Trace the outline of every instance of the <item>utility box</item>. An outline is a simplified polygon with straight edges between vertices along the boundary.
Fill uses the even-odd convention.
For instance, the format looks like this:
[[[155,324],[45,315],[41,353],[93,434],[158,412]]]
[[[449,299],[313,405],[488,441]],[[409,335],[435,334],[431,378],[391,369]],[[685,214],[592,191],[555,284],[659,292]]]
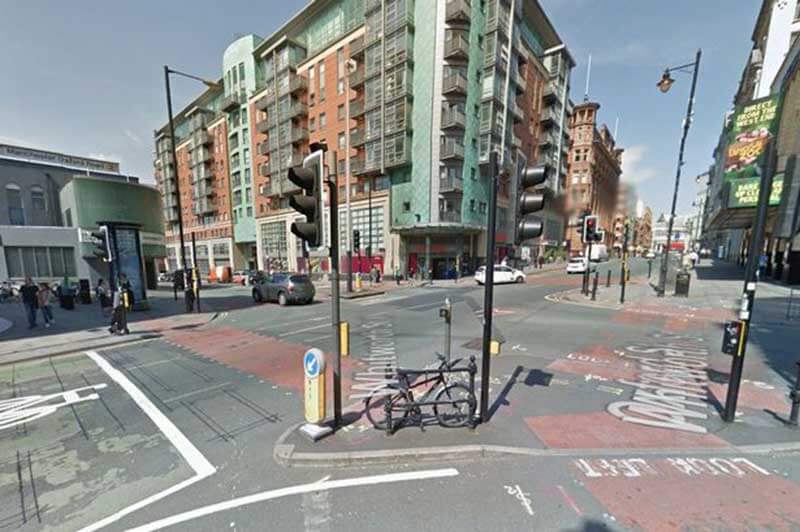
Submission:
[[[689,293],[690,281],[690,273],[683,271],[676,273],[676,278],[675,291],[674,295],[677,296],[688,297]]]

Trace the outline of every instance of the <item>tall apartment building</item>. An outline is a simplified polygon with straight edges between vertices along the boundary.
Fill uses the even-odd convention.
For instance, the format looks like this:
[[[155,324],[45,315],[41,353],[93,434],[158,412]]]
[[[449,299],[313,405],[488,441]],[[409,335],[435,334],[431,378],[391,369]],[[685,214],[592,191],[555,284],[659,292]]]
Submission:
[[[610,249],[613,245],[619,182],[620,182],[622,149],[616,147],[615,140],[606,125],[597,126],[597,113],[600,107],[600,103],[585,101],[575,107],[571,122],[571,133],[572,143],[570,148],[566,188],[566,207],[569,217],[566,238],[571,253],[579,254],[583,248],[579,218],[585,211],[599,216],[599,229],[605,232],[604,242]]]
[[[226,155],[220,158],[230,176],[229,193],[217,189],[207,202],[216,209],[202,216],[184,207],[196,232],[217,223],[224,227],[232,266],[304,268],[303,247],[288,228],[299,216],[287,204],[296,189],[286,178],[288,168],[301,162],[311,142],[324,141],[328,147],[328,169],[337,176],[340,204],[340,238],[342,257],[351,245],[352,230],[360,230],[361,242],[359,269],[371,266],[364,258],[370,247],[373,263],[387,270],[417,271],[424,268],[439,277],[458,264],[467,271],[485,257],[484,240],[489,194],[486,164],[490,150],[497,150],[511,178],[501,183],[498,202],[498,242],[500,257],[512,249],[513,197],[517,169],[543,159],[542,127],[562,138],[567,114],[556,110],[547,88],[556,88],[561,102],[567,101],[570,68],[574,65],[550,22],[535,0],[319,0],[310,4],[265,40],[251,35],[234,42],[223,55],[224,90],[209,90],[179,114],[178,147],[193,146],[184,122],[194,107],[225,128]],[[206,186],[223,186],[222,168],[216,165]],[[157,159],[164,169],[169,167],[158,144],[163,141],[163,129],[157,141]],[[171,210],[169,179],[163,179],[166,209]],[[169,229],[174,230],[177,213],[172,210]],[[555,195],[559,179],[547,184]],[[189,170],[184,179],[194,183]],[[311,268],[326,267],[312,261]],[[179,152],[178,177],[182,177]]]

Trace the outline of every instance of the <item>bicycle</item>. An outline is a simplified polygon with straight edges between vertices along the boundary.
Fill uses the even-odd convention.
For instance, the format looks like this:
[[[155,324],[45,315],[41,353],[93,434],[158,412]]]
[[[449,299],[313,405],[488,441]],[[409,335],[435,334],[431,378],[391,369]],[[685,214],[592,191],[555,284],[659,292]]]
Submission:
[[[470,357],[470,362],[466,368],[456,368],[461,359],[457,359],[449,362],[440,353],[436,354],[441,363],[437,369],[414,370],[408,369],[398,369],[393,373],[387,372],[387,379],[396,376],[398,382],[389,384],[386,388],[374,390],[365,401],[365,412],[368,419],[376,429],[383,430],[390,434],[405,424],[410,416],[420,420],[420,428],[424,430],[422,406],[433,406],[434,415],[441,426],[451,428],[462,427],[473,422],[477,404],[474,392],[474,379],[477,369],[474,356]],[[460,372],[470,373],[469,387],[459,383],[450,383],[445,375]],[[431,386],[416,400],[413,390],[427,385]],[[434,401],[427,400],[437,391]],[[414,381],[419,376],[426,376],[422,380]],[[395,417],[395,413],[402,414]]]

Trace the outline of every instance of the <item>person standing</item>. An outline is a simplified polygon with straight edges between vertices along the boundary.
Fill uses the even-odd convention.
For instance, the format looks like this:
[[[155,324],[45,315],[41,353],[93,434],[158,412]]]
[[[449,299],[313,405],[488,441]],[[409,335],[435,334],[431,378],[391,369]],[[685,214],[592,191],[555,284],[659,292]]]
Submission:
[[[38,306],[41,310],[44,323],[46,328],[48,328],[55,323],[52,312],[51,306],[51,302],[53,295],[53,293],[48,284],[49,283],[41,282],[37,294],[37,300]]]
[[[20,290],[29,325],[29,329],[36,327],[36,316],[38,304],[38,296],[37,298],[38,289],[30,277],[25,277],[25,283]]]
[[[129,330],[127,324],[127,314],[128,308],[132,303],[131,293],[132,294],[130,285],[125,274],[120,274],[116,289],[113,293],[113,306],[112,319],[109,330],[110,334],[129,334]]]
[[[111,299],[109,296],[108,289],[105,284],[103,278],[99,279],[95,290],[96,296],[100,303],[101,311],[101,315],[105,316],[106,310],[112,305]]]

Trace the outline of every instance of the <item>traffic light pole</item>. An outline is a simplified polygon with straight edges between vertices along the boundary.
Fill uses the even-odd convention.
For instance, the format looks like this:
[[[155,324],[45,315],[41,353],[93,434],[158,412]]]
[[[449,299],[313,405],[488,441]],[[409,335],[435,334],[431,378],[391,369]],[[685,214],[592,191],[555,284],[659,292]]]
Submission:
[[[336,174],[327,180],[329,190],[330,238],[331,282],[332,304],[332,325],[334,329],[336,355],[333,362],[334,428],[341,426],[342,414],[341,369],[341,342],[340,309],[339,264],[338,198],[338,188]],[[334,150],[333,155],[334,167],[338,160]]]
[[[629,222],[627,219],[624,226],[625,228],[623,243],[621,273],[621,282],[620,303],[623,304],[625,300],[625,295],[627,280],[628,245],[629,235]]]
[[[496,220],[496,207],[498,171],[498,152],[491,151],[489,161],[489,176],[490,190],[486,247],[486,263],[484,284],[483,327],[481,371],[480,415],[482,424],[488,422],[489,414],[490,355],[492,328],[494,261],[496,242],[495,230]]]
[[[187,312],[191,312],[192,308],[190,300],[191,294],[190,280],[187,273],[184,233],[181,202],[180,183],[178,173],[178,160],[177,156],[173,114],[170,84],[170,69],[165,64],[164,69],[166,95],[167,103],[171,150],[174,173],[176,198],[176,205],[178,213],[178,227],[180,246],[180,254],[182,266],[182,271],[184,279],[184,295],[186,308]]]
[[[765,168],[761,175],[757,213],[752,233],[748,257],[745,272],[745,279],[740,314],[743,329],[737,351],[733,356],[732,361],[723,420],[732,423],[735,419],[739,390],[742,377],[745,353],[748,340],[758,278],[757,274],[760,257],[762,251],[769,200],[771,193],[776,163],[776,155],[775,144],[777,139],[772,137],[767,148]]]

